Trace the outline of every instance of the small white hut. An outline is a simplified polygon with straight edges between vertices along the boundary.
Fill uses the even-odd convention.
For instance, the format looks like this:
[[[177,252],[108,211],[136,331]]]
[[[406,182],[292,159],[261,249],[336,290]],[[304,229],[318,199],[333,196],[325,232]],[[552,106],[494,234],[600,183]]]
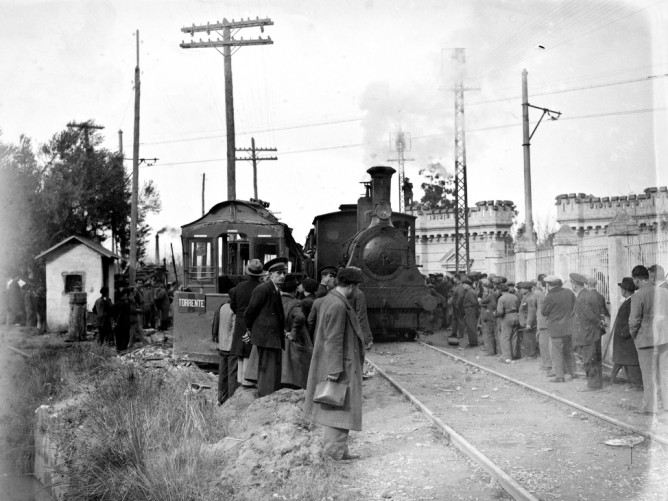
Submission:
[[[114,260],[119,259],[117,255],[88,238],[77,236],[71,236],[35,257],[36,261],[45,263],[46,271],[46,317],[49,330],[54,331],[67,330],[69,321],[69,305],[70,293],[77,291],[86,292],[88,304],[87,311],[91,309],[94,302],[99,296],[99,291],[104,286],[108,286],[110,293],[110,297],[113,302],[114,280]]]

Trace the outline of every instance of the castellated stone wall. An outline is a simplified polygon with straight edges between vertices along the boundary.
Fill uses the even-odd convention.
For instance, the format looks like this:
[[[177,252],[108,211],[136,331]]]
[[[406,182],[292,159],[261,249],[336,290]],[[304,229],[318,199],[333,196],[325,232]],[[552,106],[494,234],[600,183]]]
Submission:
[[[512,201],[478,201],[475,207],[469,207],[469,254],[473,262],[472,271],[487,272],[495,269],[496,260],[504,256],[510,241],[510,229],[513,223],[514,205]],[[407,213],[416,216],[416,255],[423,274],[455,272],[455,215],[453,207],[438,209],[425,209],[417,205],[407,209]]]
[[[624,210],[637,221],[641,232],[646,231],[655,231],[661,222],[668,218],[668,189],[664,186],[646,188],[643,194],[634,194],[623,196],[597,197],[580,193],[563,194],[556,197],[557,215],[557,222],[568,225],[580,236],[599,234],[605,234],[608,225],[620,209]]]

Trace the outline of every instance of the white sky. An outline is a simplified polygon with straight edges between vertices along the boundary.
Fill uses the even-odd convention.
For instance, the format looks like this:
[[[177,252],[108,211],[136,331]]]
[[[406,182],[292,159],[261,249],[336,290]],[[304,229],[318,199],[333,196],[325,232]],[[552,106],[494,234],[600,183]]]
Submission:
[[[357,200],[366,169],[395,157],[389,146],[389,135],[401,128],[413,138],[405,173],[418,188],[418,170],[435,160],[454,170],[454,98],[451,90],[454,73],[448,63],[450,47],[466,48],[466,84],[477,89],[466,92],[466,138],[469,202],[495,199],[512,200],[524,210],[521,111],[521,69],[529,70],[529,103],[563,112],[559,122],[543,121],[532,140],[532,170],[535,220],[553,216],[555,195],[579,191],[600,196],[627,194],[666,183],[665,169],[666,128],[667,39],[661,30],[668,20],[668,0],[598,1],[440,0],[428,1],[370,0],[116,1],[58,1],[0,0],[0,49],[4,70],[0,74],[0,127],[3,141],[16,143],[22,132],[41,144],[71,121],[94,120],[105,127],[106,148],[117,149],[119,128],[123,130],[126,158],[132,155],[135,48],[134,30],[140,30],[141,90],[141,158],[160,158],[156,165],[140,167],[140,181],[153,179],[162,195],[163,211],[149,221],[154,228],[179,227],[200,217],[202,174],[206,174],[206,210],[227,197],[223,57],[214,49],[181,49],[178,43],[191,37],[179,31],[184,26],[240,17],[270,17],[275,24],[264,29],[243,29],[236,37],[271,36],[274,45],[243,47],[233,57],[234,89],[237,147],[249,147],[252,135],[258,147],[277,147],[278,160],[259,163],[259,194],[295,231],[296,241],[303,243],[313,217]],[[251,163],[237,162],[237,198],[253,197]],[[539,110],[531,110],[532,122],[540,118]]]

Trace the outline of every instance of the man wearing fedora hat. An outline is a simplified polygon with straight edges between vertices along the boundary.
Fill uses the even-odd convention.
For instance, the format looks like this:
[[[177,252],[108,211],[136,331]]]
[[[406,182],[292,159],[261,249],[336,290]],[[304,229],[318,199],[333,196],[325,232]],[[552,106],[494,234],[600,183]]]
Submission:
[[[615,384],[618,373],[623,367],[628,380],[637,387],[642,387],[642,376],[640,370],[637,350],[629,330],[629,320],[631,308],[631,297],[634,293],[636,289],[635,283],[631,277],[624,277],[621,283],[618,283],[624,300],[620,306],[613,325],[612,334],[613,349],[612,354],[613,367],[611,373],[611,384]]]
[[[316,323],[315,345],[309,373],[305,397],[304,411],[306,416],[323,427],[323,435],[322,442],[325,453],[333,459],[355,459],[349,453],[347,442],[349,430],[362,430],[362,377],[364,358],[364,335],[360,327],[357,315],[350,301],[358,285],[364,278],[360,270],[352,268],[343,268],[338,272],[336,288],[324,297],[315,301],[318,308]],[[317,385],[328,380],[335,381],[346,385],[346,395],[342,407],[337,407],[313,401]]]
[[[284,257],[277,257],[265,263],[263,269],[268,272],[268,280],[254,289],[244,315],[247,330],[243,341],[249,341],[256,347],[258,356],[257,373],[258,395],[262,397],[272,393],[280,388],[282,350],[284,346],[284,312],[279,287],[284,282],[288,269],[287,264],[288,260]]]
[[[602,376],[602,361],[601,338],[603,331],[604,313],[601,309],[601,304],[595,292],[586,288],[587,277],[578,273],[569,273],[570,281],[576,297],[573,312],[573,344],[580,352],[587,379],[587,386],[579,391],[594,391],[599,390],[603,387]]]
[[[247,330],[244,316],[253,292],[260,284],[260,279],[264,274],[263,265],[259,259],[253,259],[248,262],[247,269],[248,280],[242,281],[235,287],[229,291],[231,309],[236,315],[230,353],[237,357],[237,379],[240,384],[245,387],[252,387],[256,385],[244,378],[252,346],[250,343],[245,343],[242,339]]]

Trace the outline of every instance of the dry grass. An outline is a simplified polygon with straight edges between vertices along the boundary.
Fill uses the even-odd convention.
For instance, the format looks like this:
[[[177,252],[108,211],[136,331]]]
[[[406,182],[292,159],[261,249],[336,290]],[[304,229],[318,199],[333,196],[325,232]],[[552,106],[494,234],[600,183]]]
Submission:
[[[58,444],[61,469],[70,478],[67,500],[138,500],[161,501],[243,499],[285,499],[354,499],[338,492],[336,468],[330,464],[296,471],[286,480],[274,481],[248,488],[241,487],[223,474],[227,456],[211,454],[208,447],[228,435],[227,425],[213,404],[201,396],[184,394],[189,385],[189,373],[180,375],[121,362],[110,349],[87,343],[46,347],[30,359],[16,379],[17,388],[23,397],[14,402],[12,423],[16,440],[13,453],[20,461],[25,472],[31,471],[33,458],[31,438],[34,431],[34,409],[45,403],[53,403],[75,396],[49,424],[50,435]]]

